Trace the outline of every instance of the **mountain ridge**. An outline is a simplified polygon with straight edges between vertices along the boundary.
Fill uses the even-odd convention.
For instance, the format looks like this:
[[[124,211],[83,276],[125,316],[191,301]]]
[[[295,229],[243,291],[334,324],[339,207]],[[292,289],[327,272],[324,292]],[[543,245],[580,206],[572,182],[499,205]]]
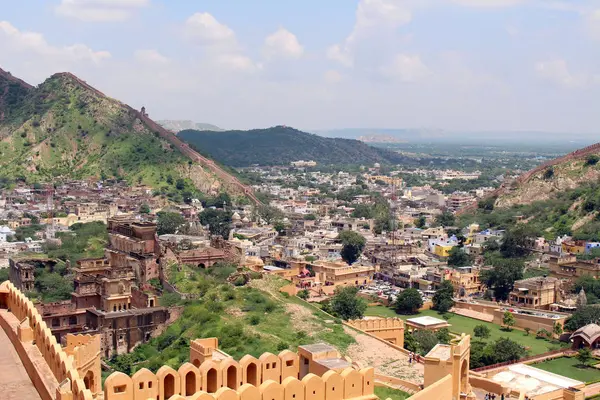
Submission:
[[[29,177],[35,180],[61,176],[76,177],[105,175],[120,176],[157,187],[161,185],[168,175],[175,175],[185,179],[202,191],[208,193],[224,189],[236,195],[246,195],[256,201],[251,189],[243,184],[234,176],[225,171],[208,158],[196,153],[170,132],[158,125],[145,114],[118,100],[110,97],[70,72],[55,73],[35,88],[4,71],[0,76],[0,95],[0,133],[3,139],[0,143],[0,154],[4,157],[0,163],[9,175]]]
[[[271,128],[243,131],[237,130],[216,132],[208,131],[185,130],[179,133],[178,137],[224,164],[236,167],[244,167],[252,165],[289,165],[290,161],[305,160],[313,160],[321,164],[366,164],[383,163],[387,164],[410,163],[411,159],[400,154],[385,149],[373,147],[355,139],[327,138],[285,126],[276,126]]]

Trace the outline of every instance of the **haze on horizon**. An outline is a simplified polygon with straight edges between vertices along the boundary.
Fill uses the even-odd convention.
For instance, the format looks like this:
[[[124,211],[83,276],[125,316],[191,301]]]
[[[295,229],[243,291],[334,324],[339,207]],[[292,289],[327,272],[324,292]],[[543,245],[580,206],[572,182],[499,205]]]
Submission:
[[[591,138],[600,125],[600,0],[327,0],[280,1],[272,0],[167,1],[163,0],[0,0],[0,67],[35,85],[57,71],[71,71],[108,95],[136,107],[145,106],[153,119],[184,119],[211,123],[224,128],[248,129],[283,124],[307,130],[326,130],[342,128],[427,128],[451,131],[512,131],[581,133]]]

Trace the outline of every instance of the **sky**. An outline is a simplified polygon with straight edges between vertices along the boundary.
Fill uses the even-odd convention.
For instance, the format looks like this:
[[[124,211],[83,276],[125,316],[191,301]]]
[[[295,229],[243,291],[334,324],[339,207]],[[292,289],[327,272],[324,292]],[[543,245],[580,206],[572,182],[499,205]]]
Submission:
[[[592,135],[600,132],[600,0],[174,0],[0,0],[0,67],[36,86],[55,72],[70,71],[108,95],[139,109],[143,105],[153,119],[187,119],[233,129],[246,129],[285,125],[307,130],[346,128],[442,129],[452,131],[482,131],[486,132],[521,131],[580,133]]]

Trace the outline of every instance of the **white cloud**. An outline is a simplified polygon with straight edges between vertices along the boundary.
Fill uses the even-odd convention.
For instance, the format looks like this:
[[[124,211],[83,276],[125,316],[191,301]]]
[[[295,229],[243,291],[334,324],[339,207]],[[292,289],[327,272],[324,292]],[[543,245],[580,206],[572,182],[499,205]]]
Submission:
[[[231,53],[233,54],[224,54],[218,55],[215,59],[216,63],[221,66],[231,70],[237,71],[248,72],[253,72],[262,68],[262,65],[254,63],[249,57],[239,54]]]
[[[327,70],[324,75],[324,79],[326,83],[333,84],[338,83],[342,81],[343,77],[339,71],[335,70]]]
[[[327,57],[347,67],[353,66],[354,61],[354,48],[357,42],[372,31],[392,30],[400,26],[408,24],[412,19],[412,13],[408,5],[409,2],[404,0],[360,0],[357,7],[355,23],[352,31],[342,44],[336,44],[329,47],[327,51]]]
[[[432,74],[427,66],[421,60],[420,56],[416,55],[398,54],[389,65],[384,66],[380,70],[383,76],[404,82],[413,82],[418,81]]]
[[[284,28],[279,28],[277,31],[267,37],[264,44],[264,53],[267,58],[271,58],[280,56],[290,58],[298,59],[303,55],[304,49],[295,35]]]
[[[600,40],[600,9],[596,9],[588,13],[585,18],[586,27],[590,35],[593,39]]]
[[[169,59],[161,54],[157,50],[151,49],[142,49],[135,51],[134,56],[137,61],[157,65],[162,65],[167,64],[171,61]]]
[[[128,19],[138,10],[149,5],[150,0],[62,0],[60,4],[55,8],[55,12],[61,16],[72,18],[88,22],[107,22],[124,21]]]
[[[231,47],[236,45],[236,39],[234,31],[226,25],[219,22],[215,17],[208,13],[204,12],[205,13],[195,13],[186,20],[185,25],[186,33],[188,34],[189,38],[204,46],[208,46]]]
[[[327,57],[331,60],[336,61],[346,67],[351,67],[353,64],[353,57],[348,49],[342,49],[341,45],[336,44],[329,47],[327,51]]]
[[[42,34],[35,32],[20,31],[8,21],[0,21],[0,53],[5,54],[9,54],[9,52],[22,52],[29,51],[35,53],[37,56],[57,59],[61,59],[66,62],[87,61],[94,63],[98,63],[112,56],[108,51],[95,51],[83,44],[75,44],[67,46],[58,47],[50,45],[46,40]],[[36,62],[44,62],[43,58]]]
[[[524,3],[527,1],[532,2],[529,0],[451,0],[452,2],[462,6],[473,7],[508,7],[513,6]]]
[[[591,84],[600,83],[600,77],[596,75],[584,73],[573,73],[570,69],[567,62],[562,59],[552,59],[554,60],[541,61],[536,63],[535,70],[539,77],[564,87],[573,88],[582,87]]]

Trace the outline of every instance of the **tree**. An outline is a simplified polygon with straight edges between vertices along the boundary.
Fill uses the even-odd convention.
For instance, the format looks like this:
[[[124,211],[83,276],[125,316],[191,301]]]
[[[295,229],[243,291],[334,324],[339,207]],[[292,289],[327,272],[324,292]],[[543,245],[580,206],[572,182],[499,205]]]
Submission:
[[[414,338],[419,346],[419,352],[423,355],[427,354],[435,345],[439,343],[438,337],[434,332],[427,330],[419,330],[413,333]]]
[[[395,311],[400,314],[413,314],[417,313],[419,309],[423,306],[423,300],[421,295],[418,290],[413,288],[408,288],[410,289],[406,289],[399,294],[394,305]]]
[[[507,338],[502,338],[497,340],[494,344],[493,349],[494,353],[499,357],[501,357],[502,361],[496,361],[498,362],[513,361],[518,360],[526,355],[526,351],[524,347],[518,343]]]
[[[514,227],[506,231],[502,240],[500,251],[504,257],[511,258],[516,258],[528,256],[533,246],[534,241],[537,236],[537,232],[530,226],[526,224],[519,224]]]
[[[259,205],[256,211],[260,218],[264,220],[267,224],[271,224],[284,218],[283,212],[278,208],[266,205]]]
[[[301,290],[297,293],[297,297],[302,298],[300,299],[307,300],[309,297],[309,291],[306,289],[302,290]]]
[[[600,307],[588,305],[579,309],[574,313],[566,320],[565,327],[568,331],[575,331],[580,328],[588,324],[597,322],[600,318]]]
[[[503,315],[503,325],[509,330],[513,329],[512,328],[516,323],[514,316],[510,311],[506,311]]]
[[[423,229],[426,225],[426,217],[424,216],[420,216],[420,217],[414,220],[415,227]]]
[[[150,209],[149,205],[146,203],[144,203],[140,206],[139,211],[142,214],[149,214],[151,210]]]
[[[206,209],[199,214],[199,220],[202,225],[208,225],[210,234],[214,236],[220,236],[224,238],[224,239],[228,239],[231,228],[232,217],[232,213],[230,211],[226,211],[214,209]]]
[[[442,343],[448,344],[451,340],[451,336],[448,328],[442,328],[436,332],[436,336],[439,342]]]
[[[449,252],[448,260],[447,261],[449,266],[459,267],[468,266],[471,262],[470,257],[465,253],[463,249],[458,246],[454,246]]]
[[[451,309],[454,305],[453,297],[454,295],[454,288],[452,284],[448,279],[442,282],[439,288],[434,295],[432,300],[433,302],[433,309],[441,313],[445,313]]]
[[[352,231],[344,231],[339,234],[338,238],[342,244],[341,256],[343,260],[350,265],[357,261],[361,254],[366,244],[366,240],[363,236],[356,232]]]
[[[576,356],[578,360],[579,360],[581,364],[587,367],[589,362],[592,358],[592,353],[590,349],[588,348],[583,348],[579,350],[577,355]]]
[[[178,213],[161,211],[157,215],[157,231],[159,235],[168,234],[172,234],[176,233],[179,228],[186,222],[184,217]]]
[[[482,271],[481,278],[488,288],[493,289],[494,297],[498,300],[504,300],[508,299],[509,294],[513,289],[515,280],[523,279],[523,263],[521,260],[505,259],[498,259],[494,260],[495,266],[491,269]]]
[[[556,337],[560,337],[561,336],[563,332],[563,328],[561,324],[557,322],[556,322],[553,327],[553,333]]]
[[[444,212],[436,217],[435,222],[436,225],[446,227],[455,225],[455,217],[453,213],[448,211],[444,211]]]
[[[336,289],[330,303],[331,310],[334,315],[345,320],[356,319],[362,318],[367,307],[367,304],[365,300],[357,296],[358,288],[351,286],[346,287],[340,287]]]
[[[476,325],[474,328],[474,336],[480,338],[485,339],[489,338],[491,332],[489,327],[481,324],[482,325]]]

